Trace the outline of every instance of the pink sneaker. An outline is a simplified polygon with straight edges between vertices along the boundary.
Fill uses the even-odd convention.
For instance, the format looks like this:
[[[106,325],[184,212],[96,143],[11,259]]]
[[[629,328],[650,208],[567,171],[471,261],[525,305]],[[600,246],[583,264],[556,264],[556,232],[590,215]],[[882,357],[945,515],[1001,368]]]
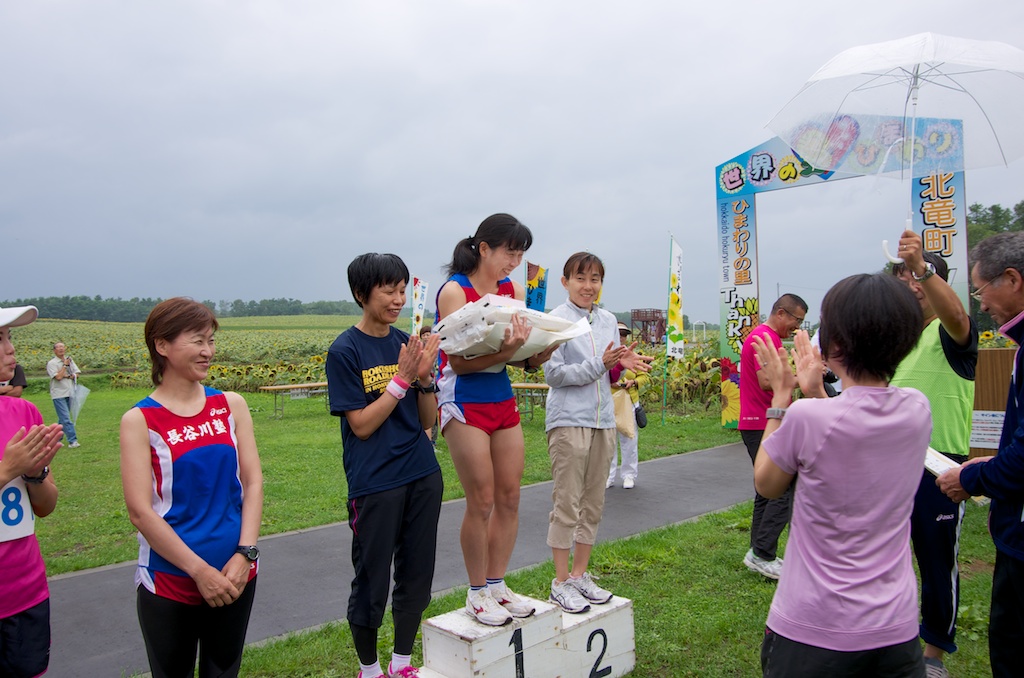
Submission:
[[[417,678],[419,675],[419,669],[410,665],[393,672],[391,663],[389,661],[388,672],[389,678]]]

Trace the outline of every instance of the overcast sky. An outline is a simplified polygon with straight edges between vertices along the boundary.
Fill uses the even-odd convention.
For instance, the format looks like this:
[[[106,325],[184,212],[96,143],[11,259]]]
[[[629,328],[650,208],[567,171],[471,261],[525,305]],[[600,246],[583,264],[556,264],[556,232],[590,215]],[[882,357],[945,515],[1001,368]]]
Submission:
[[[536,241],[527,258],[559,271],[571,252],[590,249],[607,264],[604,304],[612,311],[666,306],[669,233],[684,243],[683,310],[692,320],[718,321],[715,238],[715,166],[774,135],[764,126],[817,68],[842,49],[928,31],[967,38],[1002,41],[1024,48],[1024,2],[919,0],[681,2],[376,0],[372,1],[41,1],[0,4],[0,252],[4,253],[0,298],[80,294],[125,297],[189,295],[199,299],[352,299],[344,271],[353,257],[367,251],[394,251],[431,284],[431,303],[455,244],[492,212],[511,212],[532,229]],[[829,285],[847,275],[882,267],[880,240],[899,238],[909,186],[893,179],[870,178],[762,195],[758,200],[762,297],[769,304],[778,289],[802,294],[815,308]],[[967,173],[967,202],[1011,206],[1024,198],[1023,160],[1006,167]],[[564,301],[562,286],[552,280],[547,306]]]

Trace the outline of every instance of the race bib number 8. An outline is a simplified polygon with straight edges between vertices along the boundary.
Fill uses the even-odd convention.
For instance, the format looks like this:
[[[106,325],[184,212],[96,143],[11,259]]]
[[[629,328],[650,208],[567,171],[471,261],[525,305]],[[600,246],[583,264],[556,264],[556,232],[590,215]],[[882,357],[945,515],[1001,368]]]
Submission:
[[[0,490],[0,542],[4,542],[25,537],[34,533],[34,517],[29,500],[27,488],[23,480],[19,477],[9,483]]]

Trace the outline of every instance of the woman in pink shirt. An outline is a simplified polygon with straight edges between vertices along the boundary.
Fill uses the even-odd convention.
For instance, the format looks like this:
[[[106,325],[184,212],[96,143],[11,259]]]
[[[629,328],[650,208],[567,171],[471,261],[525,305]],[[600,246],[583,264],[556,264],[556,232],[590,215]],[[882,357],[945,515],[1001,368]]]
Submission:
[[[844,381],[841,397],[825,398],[822,377],[822,354],[811,346],[806,332],[798,332],[795,341],[796,378],[791,371],[786,348],[770,346],[760,338],[754,342],[758,360],[770,380],[773,394],[764,435],[755,462],[755,488],[768,498],[779,496],[797,478],[787,555],[769,614],[762,650],[762,668],[764,677],[831,676],[926,676],[918,635],[917,590],[909,543],[910,516],[931,431],[931,415],[927,399],[917,390],[888,386],[895,368],[916,344],[922,320],[919,304],[906,286],[884,274],[861,274],[841,280],[824,297],[821,315],[821,345],[827,365]],[[792,403],[797,380],[806,397]]]
[[[50,620],[49,597],[44,564],[35,532],[35,518],[49,515],[56,506],[58,491],[48,466],[60,447],[63,431],[60,424],[44,425],[40,412],[31,402],[18,398],[0,397],[0,444],[4,445],[0,455],[0,559],[0,677],[27,678],[44,673],[48,667],[50,644]],[[37,318],[36,307],[0,308],[0,382],[13,377],[15,365],[15,351],[11,341],[10,328],[29,324]]]

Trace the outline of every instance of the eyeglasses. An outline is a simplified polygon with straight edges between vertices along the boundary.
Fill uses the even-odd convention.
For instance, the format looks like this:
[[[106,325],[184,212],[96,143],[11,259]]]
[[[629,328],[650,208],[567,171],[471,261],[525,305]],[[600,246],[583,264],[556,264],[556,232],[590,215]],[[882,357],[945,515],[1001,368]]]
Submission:
[[[970,293],[971,298],[979,302],[983,301],[981,300],[982,292],[990,285],[1000,278],[1005,274],[1005,269],[1004,271],[979,288],[974,291]]]
[[[798,321],[798,323],[802,324],[806,318],[797,316],[783,307],[781,309],[788,315],[794,319]]]

